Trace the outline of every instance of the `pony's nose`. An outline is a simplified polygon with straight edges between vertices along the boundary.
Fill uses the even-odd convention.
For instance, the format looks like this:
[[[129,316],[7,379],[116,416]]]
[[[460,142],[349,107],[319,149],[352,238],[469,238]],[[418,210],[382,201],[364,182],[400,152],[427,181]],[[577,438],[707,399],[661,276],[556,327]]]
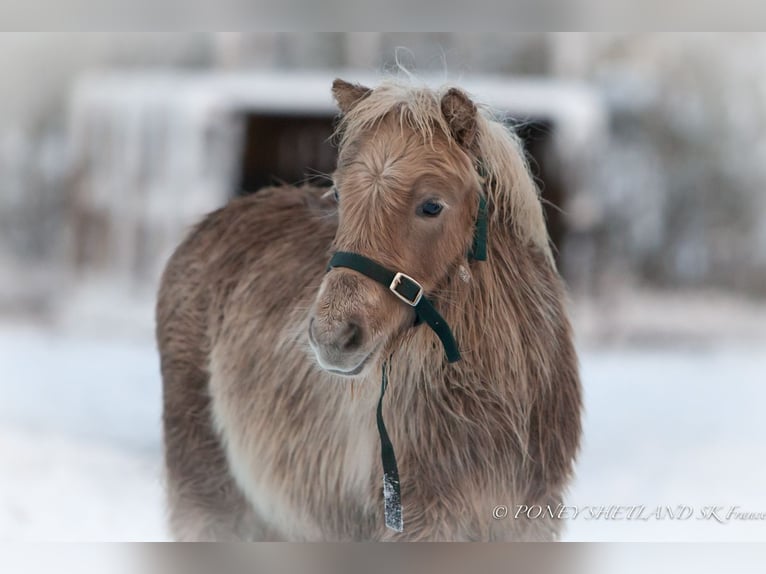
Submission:
[[[312,318],[309,325],[309,336],[311,341],[316,345],[327,347],[335,351],[346,353],[358,350],[362,345],[364,339],[362,326],[358,322],[353,320],[335,323],[329,328],[322,329],[317,327],[317,322]]]

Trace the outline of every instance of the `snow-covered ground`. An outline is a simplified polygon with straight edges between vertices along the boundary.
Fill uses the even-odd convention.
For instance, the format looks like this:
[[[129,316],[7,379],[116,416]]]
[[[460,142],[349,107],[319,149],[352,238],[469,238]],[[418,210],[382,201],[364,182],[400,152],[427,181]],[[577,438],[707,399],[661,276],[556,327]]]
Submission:
[[[713,520],[696,520],[703,507],[718,506],[723,517],[732,505],[746,512],[766,513],[766,466],[764,462],[766,386],[766,345],[755,340],[747,343],[708,343],[691,347],[615,348],[583,346],[581,358],[586,400],[585,440],[568,504],[579,507],[580,516],[569,519],[566,540],[765,540],[766,520],[720,524]],[[105,337],[83,331],[5,322],[0,327],[0,540],[166,540],[162,490],[160,435],[160,381],[157,356],[150,336]],[[591,518],[592,506],[645,506],[644,517],[653,514],[658,506],[688,505],[696,513],[690,520],[612,520]]]
[[[0,540],[160,540],[168,537],[164,528],[160,440],[161,392],[158,361],[152,340],[102,338],[23,325],[0,326],[0,520]]]
[[[583,447],[568,504],[580,506],[582,515],[569,521],[567,540],[633,541],[646,540],[735,540],[766,541],[766,461],[764,457],[766,442],[766,345],[725,345],[685,350],[586,350],[581,355],[586,412]],[[659,506],[670,506],[677,514],[679,505],[689,506],[695,514],[688,520],[626,520],[590,519],[585,506],[614,506],[646,506],[644,516],[651,516]],[[739,507],[738,511],[763,514],[763,520],[719,523],[714,519],[698,520],[705,507],[719,506],[717,513],[723,520],[731,507]]]

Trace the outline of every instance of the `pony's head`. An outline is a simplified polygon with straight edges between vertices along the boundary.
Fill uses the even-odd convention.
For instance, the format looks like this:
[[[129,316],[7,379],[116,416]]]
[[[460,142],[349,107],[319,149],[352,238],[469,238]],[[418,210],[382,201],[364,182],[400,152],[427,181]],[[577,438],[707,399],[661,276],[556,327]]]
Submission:
[[[341,112],[338,164],[334,176],[334,190],[338,203],[339,222],[333,249],[356,253],[371,259],[392,270],[402,272],[419,282],[426,293],[434,292],[464,263],[474,237],[474,226],[483,189],[477,166],[487,162],[485,146],[504,144],[493,140],[491,124],[499,125],[527,179],[526,167],[515,140],[503,127],[484,117],[466,94],[454,87],[441,93],[425,88],[413,88],[387,82],[373,90],[336,79],[332,90]],[[361,374],[393,337],[414,325],[414,309],[398,299],[387,287],[350,268],[332,268],[323,279],[309,321],[309,341],[321,367],[331,372],[351,376]],[[503,182],[495,176],[495,184],[487,187],[488,195]],[[543,222],[539,202],[533,190],[533,200]],[[493,157],[503,155],[495,149]]]

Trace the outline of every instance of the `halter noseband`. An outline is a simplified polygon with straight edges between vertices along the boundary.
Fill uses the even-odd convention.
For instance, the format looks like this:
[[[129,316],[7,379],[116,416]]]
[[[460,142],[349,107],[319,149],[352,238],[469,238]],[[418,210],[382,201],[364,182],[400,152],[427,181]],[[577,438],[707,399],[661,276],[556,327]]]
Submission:
[[[419,282],[403,272],[392,271],[368,257],[353,252],[336,252],[330,259],[327,270],[337,267],[349,268],[363,274],[384,286],[401,301],[414,309],[416,318],[413,326],[424,322],[433,330],[442,343],[448,362],[452,363],[460,360],[461,356],[450,327],[426,295],[422,286]],[[382,414],[383,400],[388,383],[389,357],[382,365],[381,391],[376,412],[376,417],[381,449],[381,458],[383,470],[383,488],[385,524],[389,528],[400,533],[404,531],[399,474],[393,446],[386,429]],[[487,208],[485,196],[480,197],[472,245],[467,255],[470,260],[485,261],[487,257]],[[483,168],[479,174],[484,176]]]

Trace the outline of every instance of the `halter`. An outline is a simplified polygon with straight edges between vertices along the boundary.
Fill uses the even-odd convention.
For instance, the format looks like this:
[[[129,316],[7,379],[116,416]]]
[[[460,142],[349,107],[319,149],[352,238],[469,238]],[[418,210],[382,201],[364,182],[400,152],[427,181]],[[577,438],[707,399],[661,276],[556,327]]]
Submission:
[[[390,292],[405,304],[413,308],[416,316],[413,326],[425,323],[433,330],[442,343],[448,363],[459,361],[461,357],[457,344],[449,326],[426,295],[421,284],[411,276],[401,271],[393,271],[365,256],[350,252],[337,252],[331,257],[327,270],[337,267],[348,268],[361,273],[388,288]],[[403,523],[399,474],[393,447],[385,426],[382,413],[383,400],[388,381],[388,374],[391,356],[383,362],[381,390],[376,413],[377,424],[381,446],[381,455],[384,474],[383,479],[384,510],[385,522],[387,527],[398,532],[404,532]],[[479,204],[472,245],[467,255],[470,260],[485,261],[487,256],[487,206],[485,197],[480,195]]]
[[[337,252],[332,257],[329,263],[328,268],[341,267],[349,268],[361,273],[386,287],[400,300],[413,308],[416,314],[416,320],[413,326],[423,322],[429,325],[442,342],[448,362],[456,362],[461,358],[456,342],[448,325],[425,294],[422,285],[410,276],[402,272],[395,272],[384,267],[373,260],[359,254],[348,252]]]

